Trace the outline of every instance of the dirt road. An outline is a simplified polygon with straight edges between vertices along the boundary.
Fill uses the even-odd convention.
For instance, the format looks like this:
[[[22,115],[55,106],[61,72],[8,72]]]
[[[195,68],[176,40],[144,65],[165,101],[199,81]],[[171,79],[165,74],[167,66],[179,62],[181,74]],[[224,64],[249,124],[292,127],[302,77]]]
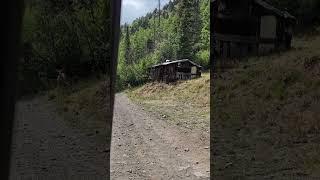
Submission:
[[[10,179],[14,180],[21,179],[56,179],[62,180],[66,179],[75,180],[86,178],[95,179],[106,179],[108,166],[108,162],[106,160],[106,156],[109,152],[105,150],[107,144],[102,142],[99,136],[104,136],[102,128],[89,129],[84,129],[80,130],[67,124],[59,114],[54,103],[47,100],[47,97],[37,97],[31,100],[25,100],[17,103],[16,110],[16,121],[14,127],[13,147],[12,149],[13,153],[11,157],[11,175]],[[96,134],[98,129],[99,135]]]
[[[107,136],[102,127],[89,127],[80,129],[75,125],[71,125],[77,123],[77,119],[72,123],[68,122],[59,114],[55,103],[48,101],[46,96],[42,96],[31,99],[21,101],[17,103],[16,119],[14,127],[14,132],[11,162],[11,175],[10,179],[14,180],[19,179],[57,179],[61,180],[66,179],[106,179],[109,163],[107,159],[107,143],[101,139]],[[125,94],[116,94],[115,113],[113,128],[113,139],[111,153],[111,179],[135,179],[139,180],[150,179],[182,179],[186,180],[191,179],[209,179],[209,132],[204,132],[187,130],[177,126],[170,126],[163,119],[159,119],[151,114],[146,112],[140,107],[130,102]]]
[[[113,133],[111,149],[111,179],[137,179],[141,180],[146,179],[175,179],[181,179],[185,180],[192,179],[209,179],[209,132],[193,131],[176,126],[171,125],[151,114],[144,111],[143,107],[133,104],[124,93],[116,95],[113,126]]]

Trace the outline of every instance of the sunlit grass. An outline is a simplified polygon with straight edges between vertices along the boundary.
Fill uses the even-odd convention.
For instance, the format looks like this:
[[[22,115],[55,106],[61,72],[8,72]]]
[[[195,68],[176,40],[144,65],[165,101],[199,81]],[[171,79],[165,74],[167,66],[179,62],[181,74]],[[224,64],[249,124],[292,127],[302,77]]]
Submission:
[[[159,115],[165,115],[169,121],[169,122],[187,127],[192,129],[195,128],[199,128],[207,130],[209,129],[210,89],[210,73],[203,73],[201,78],[193,79],[194,80],[181,81],[171,84],[161,83],[155,82],[146,84],[140,87],[127,91],[130,98],[146,107],[150,111]]]

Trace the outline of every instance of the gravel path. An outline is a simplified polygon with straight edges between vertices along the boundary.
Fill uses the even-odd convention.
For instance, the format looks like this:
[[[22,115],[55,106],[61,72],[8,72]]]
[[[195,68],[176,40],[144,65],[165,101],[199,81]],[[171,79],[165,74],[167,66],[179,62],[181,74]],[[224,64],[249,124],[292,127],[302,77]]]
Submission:
[[[38,97],[31,100],[22,101],[17,103],[16,114],[16,119],[14,129],[13,145],[12,149],[13,153],[11,157],[11,175],[10,179],[14,180],[21,179],[73,179],[77,180],[82,178],[91,179],[106,179],[108,166],[106,159],[108,151],[105,151],[105,144],[97,140],[96,134],[85,132],[66,124],[56,110],[54,103],[47,101],[46,97]],[[86,131],[92,131],[97,132],[91,129]]]
[[[176,180],[209,179],[209,132],[193,131],[177,126],[168,125],[163,119],[160,119],[144,111],[143,108],[130,102],[125,94],[117,94],[115,104],[111,153],[111,179],[117,180],[124,179],[152,180],[161,179],[167,180],[172,179]],[[107,179],[109,162],[107,157],[108,153],[106,141],[101,141],[101,133],[103,130],[99,129],[99,139],[96,133],[98,129],[79,129],[66,122],[57,111],[55,104],[47,100],[47,97],[43,96],[29,100],[19,101],[17,105],[11,161],[11,174],[10,179],[14,180],[19,179],[55,179],[59,180],[68,179]]]
[[[184,129],[178,126],[173,126],[169,125],[162,119],[160,119],[144,111],[143,108],[130,102],[125,94],[117,94],[115,103],[113,127],[113,134],[111,146],[111,179],[137,179],[141,180],[146,179],[169,179],[182,179],[186,180],[191,179],[209,179],[209,150],[209,133]]]

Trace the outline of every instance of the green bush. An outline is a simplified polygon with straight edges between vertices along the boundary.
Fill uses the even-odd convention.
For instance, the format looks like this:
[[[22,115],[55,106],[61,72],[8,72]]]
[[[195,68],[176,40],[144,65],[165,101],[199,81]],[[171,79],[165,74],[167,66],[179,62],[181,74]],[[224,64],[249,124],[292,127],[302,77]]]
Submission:
[[[68,77],[88,77],[94,74],[106,73],[107,67],[106,65],[110,55],[108,25],[109,13],[108,7],[109,1],[98,0],[89,4],[79,1],[70,4],[66,1],[55,2],[54,0],[46,1],[27,1],[23,22],[22,38],[23,42],[23,57],[19,64],[19,94],[23,95],[33,93],[51,88],[50,81],[57,77],[56,67],[63,67]]]
[[[208,50],[203,50],[199,51],[196,55],[196,62],[200,64],[200,65],[204,67],[204,69],[209,69],[210,67],[210,51]]]

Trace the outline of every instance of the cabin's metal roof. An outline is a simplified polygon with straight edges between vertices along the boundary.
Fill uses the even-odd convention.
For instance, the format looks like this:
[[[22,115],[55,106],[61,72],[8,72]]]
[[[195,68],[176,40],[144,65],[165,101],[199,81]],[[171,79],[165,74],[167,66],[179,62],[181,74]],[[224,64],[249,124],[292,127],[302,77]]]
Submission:
[[[195,66],[199,67],[200,69],[202,66],[188,59],[183,59],[181,60],[177,60],[166,62],[159,64],[153,65],[152,67],[166,66],[166,65],[178,63],[185,62],[189,62]]]
[[[296,18],[288,12],[286,11],[282,11],[276,8],[270,4],[266,2],[263,0],[253,0],[253,2],[259,5],[268,10],[273,12],[277,15],[285,18],[296,20]],[[212,3],[217,3],[218,0],[212,0]]]
[[[280,16],[285,18],[296,19],[295,17],[286,11],[282,11],[278,9],[273,6],[262,0],[255,0],[254,2],[268,10],[269,10]]]

